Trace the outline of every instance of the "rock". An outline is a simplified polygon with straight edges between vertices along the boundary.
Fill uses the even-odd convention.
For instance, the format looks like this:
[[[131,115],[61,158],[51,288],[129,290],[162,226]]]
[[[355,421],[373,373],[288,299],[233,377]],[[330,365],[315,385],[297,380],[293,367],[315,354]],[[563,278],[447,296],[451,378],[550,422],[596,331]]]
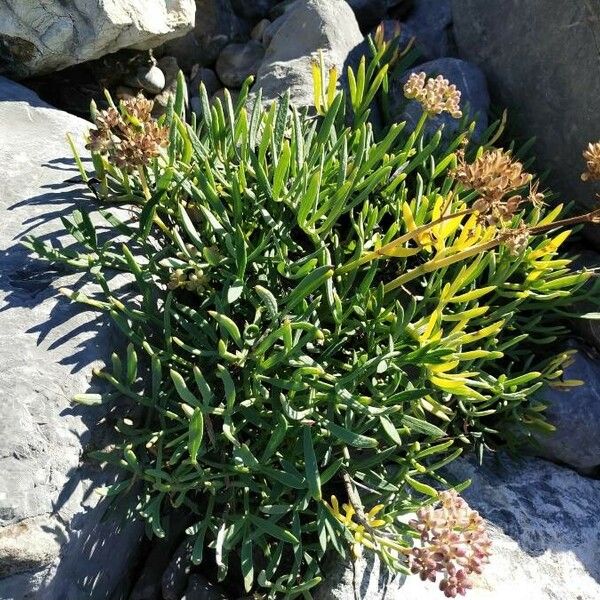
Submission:
[[[311,63],[319,49],[323,50],[324,59],[327,66],[337,65],[339,72],[343,74],[351,52],[361,44],[363,38],[353,13],[348,4],[342,0],[298,0],[288,11],[268,47],[263,62],[258,71],[255,88],[263,87],[263,98],[268,101],[276,99],[290,89],[292,102],[300,106],[308,106],[313,104],[313,86],[311,70]]]
[[[293,6],[297,0],[282,0],[284,1],[277,2],[269,12],[268,17],[272,20],[274,20],[288,12]]]
[[[232,0],[233,10],[240,16],[245,19],[256,21],[265,17],[277,2],[277,0]]]
[[[600,139],[600,77],[590,77],[590,73],[597,73],[600,67],[598,44],[600,10],[597,3],[584,0],[573,0],[567,3],[560,0],[532,0],[525,2],[510,0],[501,3],[484,0],[453,0],[454,31],[459,53],[482,68],[489,80],[492,93],[501,105],[509,108],[509,115],[514,127],[523,138],[536,137],[534,150],[540,170],[550,169],[549,184],[558,192],[588,208],[597,208],[596,193],[600,192],[600,183],[584,183],[579,179],[585,165],[581,153],[588,143]],[[600,239],[599,228],[591,228],[590,234],[597,243]]]
[[[563,389],[547,387],[540,395],[541,399],[548,407],[545,414],[549,422],[556,426],[556,431],[549,435],[537,435],[538,453],[547,458],[568,465],[583,473],[591,473],[600,466],[600,356],[596,351],[572,344],[577,351],[573,358],[572,364],[565,369],[564,379],[583,381],[583,385]]]
[[[387,0],[347,0],[355,15],[361,30],[365,33],[369,32],[374,27],[384,18],[387,8]]]
[[[514,597],[536,600],[595,600],[600,597],[600,566],[597,542],[600,531],[600,516],[597,509],[600,481],[585,478],[572,471],[540,459],[528,458],[513,463],[506,455],[497,460],[487,459],[481,468],[466,460],[455,461],[450,467],[451,481],[456,483],[469,479],[474,483],[462,494],[470,505],[484,516],[493,545],[491,560],[466,596],[471,600],[503,600]],[[423,582],[416,576],[392,576],[375,560],[363,560],[357,565],[356,586],[360,598],[371,600],[397,599],[439,600],[444,597],[435,583]],[[355,600],[352,567],[337,563],[314,596],[316,600]]]
[[[414,0],[414,7],[405,20],[406,25],[414,32],[418,41],[431,52],[432,58],[446,57],[452,54],[451,34],[452,20],[452,0]]]
[[[190,93],[197,94],[201,83],[204,83],[207,93],[209,97],[222,87],[222,85],[215,72],[211,69],[195,65],[195,68],[191,71],[190,89]]]
[[[165,75],[159,67],[153,65],[148,68],[139,68],[136,74],[125,82],[127,85],[140,88],[152,94],[158,94],[163,90],[166,84]]]
[[[158,61],[158,66],[165,75],[165,85],[162,92],[154,97],[153,117],[158,117],[164,113],[171,97],[175,97],[177,86],[177,77],[180,70],[178,62],[176,58],[172,56],[165,56]]]
[[[229,44],[222,50],[216,63],[216,71],[220,79],[226,87],[239,88],[248,76],[255,75],[265,54],[265,50],[261,43],[255,40],[251,40],[244,44]]]
[[[31,0],[1,0],[0,8],[0,72],[20,78],[53,71],[97,58],[120,49],[134,46],[140,49],[150,48],[172,38],[182,35],[194,26],[194,0],[173,0],[167,3],[162,0],[116,0],[109,2],[66,2],[62,0],[49,0],[42,2]]]
[[[210,99],[211,104],[215,102],[218,98],[223,103],[225,99],[225,92],[228,88],[220,88]],[[228,90],[231,97],[231,100],[234,106],[237,102],[239,94],[236,90]]]
[[[120,85],[115,90],[115,97],[120,100],[126,100],[136,97],[137,91],[130,87]]]
[[[251,32],[251,39],[258,41],[262,43],[265,31],[268,29],[272,22],[267,19],[263,19],[257,23]]]
[[[0,309],[2,322],[0,336],[0,600],[77,598],[106,599],[135,563],[141,528],[139,524],[121,524],[105,515],[106,505],[93,490],[114,481],[114,473],[100,471],[96,464],[81,463],[84,446],[103,442],[97,438],[107,432],[96,424],[106,413],[99,407],[74,407],[71,402],[72,395],[89,391],[92,367],[101,367],[121,341],[120,335],[100,319],[65,300],[57,291],[62,287],[77,287],[77,277],[34,257],[19,241],[26,232],[56,243],[71,243],[59,219],[78,206],[91,213],[93,205],[84,186],[69,182],[78,173],[64,134],[71,132],[78,141],[91,124],[46,105],[29,89],[0,77],[0,160],[3,167],[0,194],[4,217],[0,238]],[[87,165],[89,160],[84,150],[83,159]]]
[[[222,49],[229,43],[247,40],[248,26],[234,13],[230,0],[196,0],[196,16],[194,30],[179,39],[170,41],[162,47],[161,52],[176,57],[180,66],[186,71],[190,70],[194,64],[198,63],[204,66],[209,66],[214,63]]]
[[[227,597],[222,593],[218,587],[214,585],[201,575],[194,574],[190,576],[188,587],[182,600],[227,600]]]
[[[262,42],[265,47],[269,46],[273,38],[281,26],[285,21],[285,14],[278,17],[267,26],[265,28],[263,32],[262,38]]]
[[[399,35],[398,47],[400,51],[404,50],[412,41],[412,47],[418,51],[418,58],[415,64],[419,64],[430,61],[434,59],[434,53],[424,44],[422,40],[418,39],[417,35],[410,25],[393,19],[385,19],[379,24],[383,27],[384,39],[389,42]]]
[[[444,58],[421,64],[413,68],[399,80],[392,76],[391,81],[392,93],[390,103],[390,111],[392,119],[397,122],[406,121],[408,129],[413,131],[422,113],[421,105],[415,101],[407,101],[403,93],[403,86],[411,72],[424,72],[431,76],[442,75],[457,87],[461,92],[461,107],[464,113],[476,118],[476,127],[473,135],[475,139],[482,135],[488,125],[488,111],[490,102],[485,77],[479,68],[467,62],[452,58]],[[450,137],[457,130],[459,121],[448,114],[444,113],[428,120],[426,130],[430,135],[443,126],[445,136]]]
[[[194,539],[188,536],[180,545],[175,552],[169,564],[163,574],[161,583],[162,587],[162,596],[163,600],[180,600],[186,589],[188,584],[188,579],[192,565],[191,560],[191,554],[194,543]]]

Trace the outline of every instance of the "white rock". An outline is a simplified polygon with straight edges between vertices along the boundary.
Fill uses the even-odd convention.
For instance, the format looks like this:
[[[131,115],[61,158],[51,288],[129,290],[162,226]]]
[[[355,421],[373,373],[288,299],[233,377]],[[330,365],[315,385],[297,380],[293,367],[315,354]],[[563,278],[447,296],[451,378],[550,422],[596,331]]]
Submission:
[[[48,106],[31,91],[0,76],[0,201],[3,217],[0,232],[0,480],[0,600],[106,599],[131,567],[138,545],[139,525],[123,527],[111,520],[100,522],[106,508],[92,490],[115,479],[93,465],[80,466],[84,446],[91,441],[90,426],[98,433],[104,428],[94,427],[104,413],[100,408],[75,408],[70,401],[73,395],[89,390],[92,366],[101,366],[120,342],[116,332],[58,294],[58,287],[76,285],[77,276],[65,275],[47,262],[34,260],[18,240],[28,231],[49,240],[66,242],[59,216],[68,214],[78,205],[89,211],[92,205],[83,195],[84,188],[65,181],[77,174],[65,136],[70,131],[77,139],[91,124]]]
[[[195,0],[113,0],[101,2],[79,2],[75,0],[0,0],[0,45],[6,64],[4,72],[20,77],[49,72],[94,59],[123,48],[132,47],[147,49],[184,34],[194,26]]]

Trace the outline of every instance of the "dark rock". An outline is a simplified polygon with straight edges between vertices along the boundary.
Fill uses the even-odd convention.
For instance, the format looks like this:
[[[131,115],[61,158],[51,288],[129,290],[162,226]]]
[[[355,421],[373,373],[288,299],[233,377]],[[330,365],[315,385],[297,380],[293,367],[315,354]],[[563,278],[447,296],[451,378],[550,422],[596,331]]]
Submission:
[[[260,42],[263,43],[264,34],[271,24],[271,22],[267,19],[263,19],[257,23],[251,32],[251,38]],[[263,44],[266,46],[267,44]]]
[[[72,132],[87,165],[89,158],[81,143],[90,123],[46,105],[29,89],[0,77],[0,159],[2,166],[0,189],[3,223],[0,233],[0,300],[2,319],[0,338],[0,599],[7,600],[74,598],[107,598],[136,562],[141,530],[138,523],[123,523],[110,517],[95,488],[115,482],[115,475],[81,459],[87,445],[101,445],[107,429],[97,424],[107,413],[100,407],[74,407],[71,401],[74,394],[105,391],[96,380],[90,390],[92,368],[103,368],[113,350],[120,348],[120,337],[113,329],[77,304],[67,302],[57,291],[62,287],[79,288],[79,278],[33,257],[20,241],[28,233],[63,246],[72,244],[59,218],[79,208],[96,218],[85,186],[71,182],[78,174],[65,135]]]
[[[164,89],[166,82],[165,75],[159,67],[153,65],[148,68],[140,68],[135,75],[125,81],[126,85],[140,88],[152,94],[158,94]]]
[[[548,405],[545,415],[548,421],[556,427],[556,431],[548,435],[538,435],[539,452],[545,457],[568,465],[583,473],[591,473],[600,466],[600,355],[593,350],[573,345],[579,351],[574,355],[572,364],[565,369],[564,380],[580,380],[584,384],[564,389],[548,387],[540,395],[541,400]]]
[[[394,38],[399,37],[397,42],[399,51],[403,51],[410,43],[412,48],[416,49],[418,53],[418,57],[415,64],[419,64],[433,60],[435,58],[434,54],[418,37],[416,33],[411,26],[406,23],[391,19],[385,19],[380,24],[383,28],[384,38],[389,44]]]
[[[268,100],[275,100],[290,89],[292,101],[300,106],[308,106],[313,104],[313,86],[311,68],[311,62],[316,57],[318,50],[322,49],[325,62],[328,66],[336,65],[340,73],[344,73],[346,64],[352,51],[364,40],[352,11],[347,3],[342,0],[298,0],[284,16],[266,51],[265,57],[258,72],[255,87],[263,87],[263,99]]]
[[[540,600],[557,600],[561,599],[596,600],[600,595],[600,566],[596,541],[600,533],[600,515],[597,509],[600,481],[585,478],[572,471],[540,459],[529,458],[514,462],[505,455],[496,460],[488,457],[481,468],[472,461],[460,459],[451,464],[446,475],[452,485],[471,479],[473,483],[462,495],[485,519],[492,546],[491,562],[484,567],[481,575],[473,578],[474,587],[466,595],[472,600],[505,600],[514,596],[514,590],[519,590],[518,597]],[[375,600],[394,598],[412,600],[438,600],[443,597],[439,589],[439,583],[423,582],[416,576],[391,576],[378,560],[365,552],[365,558],[356,562],[354,567],[337,562],[328,569],[326,579],[314,595],[315,600],[353,600],[357,597]]]
[[[215,68],[219,78],[226,87],[239,88],[248,76],[255,75],[265,54],[265,50],[262,44],[255,40],[251,40],[244,44],[229,44],[222,50],[217,60]]]
[[[450,56],[452,48],[451,41],[452,11],[451,0],[414,0],[413,9],[406,18],[405,22],[415,34],[420,43],[430,50],[433,58]]]
[[[277,0],[232,0],[232,5],[235,12],[240,16],[251,21],[255,21],[263,18],[268,15],[269,12],[277,2]]]
[[[534,150],[540,170],[550,169],[549,184],[570,201],[574,200],[588,208],[597,208],[596,194],[600,191],[600,183],[584,183],[579,179],[585,165],[581,153],[588,143],[600,139],[600,78],[596,76],[600,68],[598,45],[600,10],[598,3],[585,0],[541,0],[494,2],[486,0],[453,0],[454,33],[460,54],[481,67],[488,77],[492,92],[503,107],[507,107],[514,126],[524,138],[536,137]],[[597,243],[600,239],[599,228],[592,228],[589,233]]]
[[[369,32],[374,27],[384,18],[387,8],[387,4],[386,0],[346,0],[354,12],[361,30],[365,33]]]
[[[187,587],[190,571],[192,566],[191,557],[194,542],[194,538],[188,537],[180,545],[175,552],[162,577],[162,596],[163,600],[180,600]]]
[[[398,122],[406,121],[409,132],[414,129],[422,113],[421,105],[415,101],[407,101],[403,92],[403,86],[411,72],[424,72],[431,76],[442,75],[457,87],[461,92],[461,108],[464,114],[469,114],[476,119],[476,127],[473,135],[475,140],[484,132],[488,125],[489,97],[485,77],[478,67],[462,60],[451,58],[444,58],[428,62],[413,68],[399,80],[392,77],[391,84],[392,91],[390,106],[390,111],[393,121]],[[450,137],[457,130],[459,121],[446,113],[427,119],[426,132],[432,134],[443,126],[444,135]]]
[[[277,2],[269,12],[268,17],[273,20],[283,15],[289,11],[298,0],[282,0],[284,1]]]
[[[262,42],[265,47],[269,46],[273,38],[281,26],[285,21],[286,14],[283,14],[271,22],[265,28],[263,32],[262,38]]]
[[[201,575],[197,574],[192,574],[189,579],[189,584],[184,596],[181,600],[228,600],[221,590]]]
[[[196,64],[191,73],[190,88],[190,94],[195,95],[197,94],[201,83],[203,83],[209,97],[222,87],[222,85],[216,74],[212,69],[197,66]]]
[[[249,28],[234,12],[230,0],[196,0],[196,16],[194,30],[182,37],[171,41],[164,45],[161,50],[163,54],[168,54],[177,58],[179,65],[188,72],[194,64],[198,63],[204,66],[212,65],[221,51],[228,43],[246,40]]]

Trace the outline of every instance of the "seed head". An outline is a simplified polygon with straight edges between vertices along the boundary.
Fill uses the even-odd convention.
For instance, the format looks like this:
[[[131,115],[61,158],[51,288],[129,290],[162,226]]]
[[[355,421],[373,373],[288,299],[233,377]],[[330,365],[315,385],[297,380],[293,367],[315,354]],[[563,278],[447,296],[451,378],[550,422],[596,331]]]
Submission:
[[[590,143],[587,148],[583,152],[583,157],[586,162],[586,171],[581,176],[582,181],[596,181],[600,180],[600,142],[595,143]]]
[[[417,518],[409,523],[420,535],[421,544],[412,548],[409,557],[409,567],[414,574],[418,574],[422,580],[436,581],[438,573],[443,576],[439,586],[447,598],[455,598],[458,594],[463,595],[473,586],[469,576],[473,573],[480,573],[483,565],[489,561],[491,543],[486,531],[484,522],[479,514],[471,509],[468,505],[454,490],[440,493],[441,507],[435,508],[430,506],[420,509],[417,513]]]
[[[433,116],[438,115],[444,112],[448,112],[453,118],[459,118],[463,115],[460,106],[461,93],[457,88],[441,75],[434,78],[427,79],[426,73],[422,72],[420,73],[412,73],[404,85],[404,94],[406,98],[415,100],[421,104],[424,110],[428,115]]]

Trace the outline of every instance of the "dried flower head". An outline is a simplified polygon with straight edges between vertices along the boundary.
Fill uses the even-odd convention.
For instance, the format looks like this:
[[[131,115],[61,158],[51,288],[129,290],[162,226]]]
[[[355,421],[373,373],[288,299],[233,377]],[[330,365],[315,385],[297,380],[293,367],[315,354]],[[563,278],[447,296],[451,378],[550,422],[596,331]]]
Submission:
[[[480,197],[473,205],[485,221],[491,224],[507,221],[513,216],[521,204],[526,201],[540,201],[540,196],[537,192],[537,185],[531,188],[529,196],[525,198],[515,192],[532,181],[532,175],[525,171],[522,163],[512,158],[510,154],[501,149],[485,150],[473,163],[466,163],[463,149],[457,152],[457,166],[451,171],[450,175],[465,186],[479,192]],[[508,194],[512,194],[509,198],[505,199]]]
[[[424,110],[428,115],[433,116],[438,115],[444,112],[448,112],[453,118],[459,118],[463,115],[460,106],[461,93],[457,88],[441,75],[428,79],[426,73],[422,72],[420,73],[412,73],[409,77],[404,86],[404,94],[406,98],[415,100],[421,104]]]
[[[583,157],[586,162],[586,171],[581,176],[582,181],[596,181],[600,180],[600,142],[595,143],[590,143],[587,148],[583,152]]]
[[[489,561],[491,543],[486,531],[484,522],[480,515],[469,506],[454,490],[439,493],[441,505],[438,509],[431,506],[420,509],[417,513],[417,518],[409,523],[420,535],[421,545],[412,548],[409,558],[409,567],[414,574],[419,574],[422,580],[436,581],[438,573],[443,575],[439,585],[446,597],[453,598],[459,594],[463,596],[472,585],[470,574],[481,573],[483,565]]]
[[[511,229],[507,229],[502,232],[502,241],[509,250],[512,256],[517,256],[526,249],[529,241],[530,231],[528,227],[522,222],[518,227]]]
[[[168,129],[158,124],[151,116],[153,103],[140,94],[134,98],[122,101],[119,110],[113,107],[100,112],[96,118],[96,129],[89,131],[89,141],[86,147],[93,151],[108,155],[117,167],[128,170],[145,165],[152,159],[159,155],[161,148],[166,146],[168,142]]]

